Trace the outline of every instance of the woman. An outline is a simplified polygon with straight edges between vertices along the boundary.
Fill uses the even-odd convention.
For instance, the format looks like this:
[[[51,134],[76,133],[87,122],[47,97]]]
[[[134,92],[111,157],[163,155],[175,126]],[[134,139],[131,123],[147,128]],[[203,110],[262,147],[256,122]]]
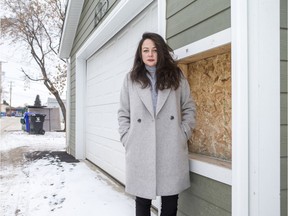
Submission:
[[[177,210],[178,194],[190,186],[189,175],[189,169],[187,141],[191,135],[191,130],[195,124],[195,105],[191,97],[189,85],[187,81],[171,56],[172,50],[165,42],[160,35],[153,33],[144,33],[139,43],[135,56],[133,68],[130,73],[126,75],[120,97],[120,107],[118,112],[119,130],[121,141],[125,147],[126,153],[126,192],[136,196],[136,216],[150,216],[151,199],[161,196],[162,201],[161,212],[161,216],[176,216]]]

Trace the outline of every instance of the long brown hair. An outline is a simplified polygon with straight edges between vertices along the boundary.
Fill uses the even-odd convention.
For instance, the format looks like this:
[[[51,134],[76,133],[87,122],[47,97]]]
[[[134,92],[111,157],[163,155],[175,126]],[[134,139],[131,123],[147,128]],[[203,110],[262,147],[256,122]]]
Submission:
[[[144,33],[140,41],[135,55],[134,62],[131,72],[131,79],[133,82],[137,82],[141,84],[143,89],[151,85],[149,79],[147,75],[148,71],[146,70],[145,65],[142,59],[142,45],[145,40],[148,39],[152,40],[155,44],[157,51],[157,55],[156,74],[157,80],[156,84],[156,88],[160,90],[171,88],[177,89],[179,86],[182,73],[173,59],[171,55],[173,51],[165,42],[163,38],[159,35],[155,33]]]

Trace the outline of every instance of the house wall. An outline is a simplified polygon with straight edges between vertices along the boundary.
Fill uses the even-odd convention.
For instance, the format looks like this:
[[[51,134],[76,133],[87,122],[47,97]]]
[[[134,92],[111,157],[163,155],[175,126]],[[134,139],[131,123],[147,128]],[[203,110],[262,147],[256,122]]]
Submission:
[[[280,67],[281,73],[280,86],[281,92],[280,96],[281,104],[281,133],[280,131],[281,139],[281,196],[281,216],[288,216],[287,209],[287,168],[288,170],[287,163],[288,163],[287,158],[287,133],[288,129],[287,124],[288,114],[287,116],[288,109],[287,105],[288,95],[288,70],[287,66],[288,62],[288,54],[287,46],[288,34],[287,19],[288,21],[287,10],[288,6],[287,4],[287,0],[280,0]]]
[[[179,1],[167,0],[167,9],[166,22],[167,26],[166,33],[166,38],[169,45],[174,49],[179,48],[225,29],[231,27],[230,16],[230,0],[185,0]],[[214,215],[231,215],[231,186],[216,181],[193,173],[191,173],[191,188],[180,195],[179,204],[179,216]],[[281,216],[287,216],[287,96],[287,64],[288,60],[287,55],[287,0],[281,0],[281,56],[281,150]],[[75,155],[75,120],[75,103],[76,99],[75,92],[75,55],[81,46],[88,38],[94,30],[93,11],[98,1],[86,0],[83,6],[82,13],[71,53],[71,79],[70,122],[70,140],[68,152]]]
[[[174,49],[179,48],[225,29],[231,27],[230,14],[230,0],[213,1],[213,0],[184,0],[180,2],[171,0],[167,0],[167,27],[166,38],[170,46]],[[231,197],[231,187],[226,184],[224,188],[215,186],[221,184],[219,182],[191,173],[191,188],[185,192],[180,197],[180,215],[231,215],[230,203]],[[280,56],[281,60],[281,136],[281,216],[287,216],[287,141],[287,100],[288,96],[287,89],[288,84],[287,81],[288,77],[287,66],[287,34],[287,0],[280,0],[281,4],[280,10],[281,10],[280,32],[281,38],[280,48],[281,52]],[[203,191],[206,191],[207,196],[200,190],[191,190],[201,181]],[[209,191],[213,189],[217,191],[216,196],[210,196]],[[225,208],[217,202],[221,200],[229,206]],[[198,207],[203,205],[203,209]],[[222,193],[226,190],[229,192]]]
[[[117,2],[116,0],[109,0],[109,5],[110,9],[97,26],[95,27],[94,19],[95,11],[96,6],[99,1],[85,0],[82,10],[78,27],[77,29],[70,56],[71,56],[71,65],[70,70],[71,68],[70,81],[70,94],[71,92],[70,101],[70,116],[67,118],[70,118],[70,122],[69,145],[67,151],[71,154],[75,156],[75,136],[76,130],[75,132],[76,120],[75,116],[76,114],[76,73],[75,75],[76,67],[76,54],[77,52],[89,37],[97,28],[105,18],[113,9],[116,6]]]
[[[211,0],[187,0],[179,1],[167,0],[167,12],[166,16],[167,26],[166,38],[169,45],[172,49],[177,49],[189,44],[226,29],[231,26],[230,17],[230,0],[221,0],[217,1]],[[196,216],[201,215],[210,216],[225,216],[231,215],[231,186],[191,172],[190,176],[191,182],[191,188],[180,194],[179,201],[179,216]],[[231,157],[230,144],[226,146],[225,152],[229,154],[225,156],[228,161]],[[190,145],[190,150],[197,152],[202,147],[196,146],[194,150]],[[198,63],[194,63],[195,68],[196,67],[203,65],[199,60]],[[217,152],[218,156],[222,153],[221,152]],[[193,67],[192,63],[189,67]]]
[[[231,188],[230,186],[193,173],[190,176],[191,184],[190,188],[179,195],[179,202],[178,207],[179,209],[177,215],[180,216],[198,216],[202,215],[209,216],[231,216]]]

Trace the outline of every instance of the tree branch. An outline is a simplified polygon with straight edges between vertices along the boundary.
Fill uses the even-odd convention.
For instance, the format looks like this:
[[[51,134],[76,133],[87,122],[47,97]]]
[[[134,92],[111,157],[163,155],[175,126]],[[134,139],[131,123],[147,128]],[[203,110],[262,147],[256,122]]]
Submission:
[[[43,81],[47,80],[43,78],[41,79],[36,79],[32,78],[25,72],[23,68],[21,68],[21,70],[28,79],[34,81]]]

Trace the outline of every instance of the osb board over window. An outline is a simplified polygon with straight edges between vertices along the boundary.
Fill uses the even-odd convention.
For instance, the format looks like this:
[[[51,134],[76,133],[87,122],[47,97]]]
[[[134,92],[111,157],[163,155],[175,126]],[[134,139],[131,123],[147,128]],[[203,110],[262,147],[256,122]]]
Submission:
[[[195,101],[197,110],[196,117],[196,127],[193,132],[193,136],[189,141],[189,148],[190,152],[209,156],[231,161],[231,81],[231,51],[203,59],[184,65],[180,65],[184,72],[190,84],[192,96]]]

